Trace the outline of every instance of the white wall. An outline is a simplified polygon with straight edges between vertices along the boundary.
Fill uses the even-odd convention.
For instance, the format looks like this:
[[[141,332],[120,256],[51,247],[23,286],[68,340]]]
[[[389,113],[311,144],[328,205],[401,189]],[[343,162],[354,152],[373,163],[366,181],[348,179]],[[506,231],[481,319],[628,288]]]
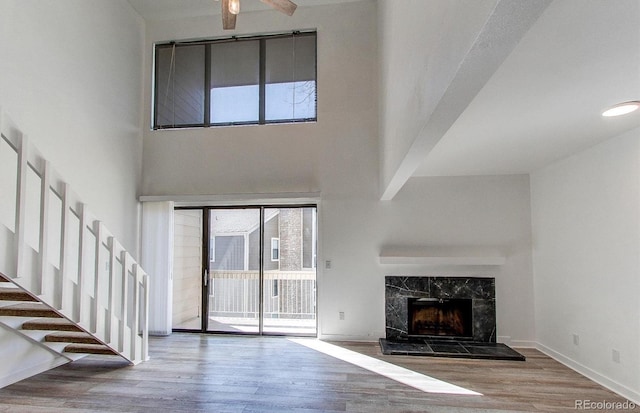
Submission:
[[[425,178],[410,180],[393,201],[379,202],[379,170],[377,68],[377,12],[375,2],[366,1],[347,4],[298,9],[291,19],[273,12],[243,13],[238,18],[238,33],[257,33],[317,27],[318,33],[318,123],[144,132],[143,195],[214,195],[320,191],[319,229],[320,241],[319,261],[332,260],[332,270],[319,269],[319,317],[321,335],[325,338],[374,340],[384,335],[384,276],[411,273],[415,275],[492,275],[498,278],[498,336],[509,336],[517,342],[530,342],[534,339],[530,245],[529,185],[527,176],[458,178]],[[389,267],[380,265],[378,258],[381,249],[387,245],[416,246],[509,246],[507,262],[504,266],[488,268],[463,268]],[[153,42],[227,35],[220,30],[219,16],[173,21],[149,22],[147,26],[147,44],[145,52],[150,62]],[[146,123],[150,123],[150,90],[147,91]],[[151,83],[149,64],[145,71],[147,88]],[[338,311],[345,311],[345,320],[338,320]]]
[[[1,388],[31,376],[58,366],[67,363],[68,359],[54,355],[54,354],[36,345],[31,345],[26,342],[24,338],[11,330],[0,325],[0,349],[2,349],[2,354],[0,366],[0,388]]]
[[[371,173],[377,169],[376,134],[376,42],[375,3],[367,1],[337,6],[299,8],[291,19],[275,11],[254,13],[244,12],[238,17],[237,30],[232,34],[259,33],[309,28],[318,28],[318,123],[233,127],[171,131],[146,131],[144,139],[143,191],[145,195],[304,192],[322,191],[360,197],[369,195],[377,186],[377,176]],[[231,35],[221,30],[220,15],[199,18],[147,23],[147,58],[145,87],[151,87],[151,57],[154,42],[195,38],[212,38]],[[146,89],[145,124],[150,125],[151,91]],[[342,173],[348,164],[350,173]]]
[[[133,255],[137,256],[138,226],[137,196],[141,178],[141,128],[142,70],[144,23],[125,0],[107,1],[66,0],[50,1],[26,0],[1,0],[0,8],[0,105],[64,178]]]
[[[138,206],[137,199],[141,178],[141,128],[142,70],[144,26],[142,21],[125,0],[65,0],[49,1],[27,0],[0,0],[0,104],[3,110],[24,131],[53,166],[132,254],[138,256]],[[0,328],[0,383],[21,378],[26,368],[31,375],[47,369],[57,362],[48,352],[34,347],[19,336]]]
[[[531,179],[534,271],[537,339],[543,350],[592,378],[639,402],[640,399],[640,274],[640,129],[635,129],[568,158],[557,162],[533,174]],[[612,361],[612,349],[619,350],[620,363]],[[577,346],[573,342],[573,334],[579,335]]]
[[[496,278],[497,328],[498,337],[514,345],[531,346],[534,338],[530,230],[529,187],[528,176],[495,177],[443,177],[410,179],[393,201],[382,202],[369,200],[325,199],[322,203],[320,231],[323,245],[323,259],[332,260],[332,269],[323,271],[319,286],[322,333],[329,338],[375,339],[384,335],[384,275],[435,276],[487,276]],[[408,249],[415,246],[458,247],[499,247],[508,259],[503,266],[463,266],[431,267],[415,265],[380,265],[378,257],[380,251],[387,248]],[[345,321],[338,320],[338,311],[345,311]]]

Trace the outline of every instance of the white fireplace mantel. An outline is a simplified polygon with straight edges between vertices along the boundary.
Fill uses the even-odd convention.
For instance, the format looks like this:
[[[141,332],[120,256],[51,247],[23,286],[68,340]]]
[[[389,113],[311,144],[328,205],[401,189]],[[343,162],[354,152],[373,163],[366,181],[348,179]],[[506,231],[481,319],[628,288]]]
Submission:
[[[416,265],[439,266],[445,265],[466,266],[499,266],[505,264],[506,260],[506,255],[504,249],[496,247],[436,246],[429,247],[383,247],[379,255],[379,263],[385,265]]]

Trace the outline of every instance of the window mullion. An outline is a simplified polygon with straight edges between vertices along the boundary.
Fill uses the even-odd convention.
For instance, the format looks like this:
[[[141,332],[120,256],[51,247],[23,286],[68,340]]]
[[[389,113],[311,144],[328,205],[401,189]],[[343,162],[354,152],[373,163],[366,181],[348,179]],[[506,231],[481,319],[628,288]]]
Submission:
[[[211,48],[211,44],[209,43],[205,45],[205,59],[204,94],[204,126],[207,127],[211,125],[210,117],[211,111]]]
[[[266,106],[265,100],[266,92],[266,84],[265,86],[266,78],[266,39],[262,38],[264,39],[260,39],[259,66],[259,124],[265,124],[266,112],[265,108]]]
[[[154,76],[156,83],[154,87],[154,103],[153,126],[154,130],[158,128],[158,106],[159,90],[158,83],[160,68],[160,61],[158,47],[156,47],[154,51]]]

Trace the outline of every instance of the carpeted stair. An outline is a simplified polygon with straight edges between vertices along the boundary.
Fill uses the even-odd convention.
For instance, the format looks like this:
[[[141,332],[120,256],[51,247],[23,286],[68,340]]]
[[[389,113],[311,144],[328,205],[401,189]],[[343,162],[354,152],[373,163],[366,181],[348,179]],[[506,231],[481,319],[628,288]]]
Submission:
[[[117,355],[117,353],[71,321],[66,319],[59,313],[41,302],[34,296],[16,286],[0,274],[0,322],[11,326],[24,335],[63,354],[70,353],[77,355],[98,354]]]

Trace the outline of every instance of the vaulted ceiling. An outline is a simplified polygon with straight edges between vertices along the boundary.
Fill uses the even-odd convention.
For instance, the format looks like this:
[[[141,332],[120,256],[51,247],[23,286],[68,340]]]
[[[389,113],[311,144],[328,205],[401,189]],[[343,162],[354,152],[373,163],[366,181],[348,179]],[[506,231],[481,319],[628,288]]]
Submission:
[[[220,14],[219,0],[129,0],[129,2],[136,11],[146,20],[169,20],[173,19],[214,15]],[[307,7],[351,2],[360,0],[296,0],[295,3],[300,7]],[[264,4],[258,0],[246,0],[241,2],[241,10],[246,12],[251,11],[256,11],[271,10],[270,6]]]
[[[484,175],[529,173],[555,161],[640,125],[640,112],[617,118],[605,118],[600,115],[604,109],[617,103],[640,99],[640,1],[573,1],[561,0],[550,4],[491,77],[462,114],[420,164],[414,175],[421,176],[446,175]]]
[[[388,44],[380,44],[381,60],[401,57],[397,62],[381,62],[381,92],[382,199],[392,199],[411,177],[512,174],[525,174],[622,133],[640,128],[640,111],[618,118],[602,118],[601,111],[616,103],[640,99],[640,2],[636,0],[476,0],[472,3],[448,0],[378,0],[382,37]],[[145,19],[160,20],[220,13],[213,0],[128,0]],[[358,0],[297,0],[299,7],[333,4]],[[243,11],[268,10],[267,6],[256,0],[243,0]],[[424,62],[424,77],[408,72]],[[396,89],[385,88],[385,74],[390,77],[386,81]],[[404,60],[397,50],[407,48]],[[414,56],[421,57],[423,61],[409,62]],[[395,79],[413,83],[400,85]],[[385,164],[385,152],[392,153]],[[413,119],[402,118],[409,112]]]

